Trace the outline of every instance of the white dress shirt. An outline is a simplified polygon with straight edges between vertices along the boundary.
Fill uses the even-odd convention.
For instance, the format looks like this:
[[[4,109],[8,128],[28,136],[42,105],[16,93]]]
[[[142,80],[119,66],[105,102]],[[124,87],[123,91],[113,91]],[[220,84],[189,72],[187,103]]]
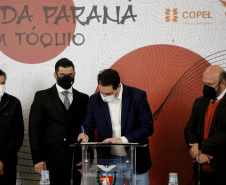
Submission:
[[[226,89],[217,97],[215,102],[216,102],[221,99],[222,99],[226,92]]]
[[[67,95],[71,106],[73,99],[73,94],[72,85],[70,89],[66,90],[64,89],[56,83],[56,87],[58,92],[59,97],[63,103],[64,105],[64,102],[65,96],[60,92],[67,91],[69,92],[68,95]]]
[[[121,88],[118,97],[115,97],[115,99],[113,101],[108,103],[109,111],[111,119],[112,127],[112,137],[117,138],[121,138],[123,142],[124,143],[128,143],[127,137],[121,136],[121,116],[122,100],[123,86],[121,82]],[[120,156],[124,156],[127,155],[124,147],[122,146],[112,146],[111,149],[111,154]]]

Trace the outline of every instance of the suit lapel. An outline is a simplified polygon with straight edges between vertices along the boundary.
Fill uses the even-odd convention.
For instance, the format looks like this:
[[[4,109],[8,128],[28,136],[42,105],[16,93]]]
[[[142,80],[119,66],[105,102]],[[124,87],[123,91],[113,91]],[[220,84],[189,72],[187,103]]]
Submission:
[[[58,113],[55,113],[62,116],[59,116],[65,120],[63,121],[65,124],[66,120],[66,113],[63,106],[61,99],[59,97],[58,92],[55,84],[52,88],[52,95],[53,101],[55,104],[56,108],[58,111]]]
[[[129,95],[127,85],[126,87],[123,83],[123,89],[122,102],[121,119],[121,131],[123,131],[126,121],[126,119],[128,112],[129,105],[130,101],[130,97]],[[109,125],[110,128],[112,128],[111,120],[109,111],[108,104],[101,99],[100,101],[101,107],[102,110],[108,125]]]
[[[122,132],[125,126],[126,120],[126,119],[128,111],[130,99],[130,96],[129,95],[127,85],[126,87],[123,83],[123,88],[122,103],[121,118],[121,130]]]
[[[206,113],[209,103],[210,100],[206,98],[205,97],[202,103],[201,101],[201,105],[202,105],[200,109],[200,123],[201,121],[200,126],[200,130],[199,134],[201,135],[201,138],[204,138],[204,132],[205,118]]]
[[[68,115],[69,122],[70,124],[70,120],[72,119],[73,114],[77,114],[75,113],[80,111],[78,110],[79,108],[80,101],[79,94],[74,88],[73,90],[73,99],[72,104],[71,104],[69,109],[68,111]]]
[[[0,106],[0,111],[6,107],[9,102],[8,97],[7,99],[5,92],[1,99]]]
[[[99,97],[101,100],[100,99],[101,108],[102,110],[106,120],[109,127],[110,128],[112,128],[111,120],[109,111],[108,104],[101,99],[100,95],[99,93]]]
[[[210,128],[208,136],[211,136],[212,133],[218,118],[220,113],[221,113],[221,110],[224,109],[222,108],[226,106],[226,94],[222,99],[218,106],[217,107],[214,114]]]

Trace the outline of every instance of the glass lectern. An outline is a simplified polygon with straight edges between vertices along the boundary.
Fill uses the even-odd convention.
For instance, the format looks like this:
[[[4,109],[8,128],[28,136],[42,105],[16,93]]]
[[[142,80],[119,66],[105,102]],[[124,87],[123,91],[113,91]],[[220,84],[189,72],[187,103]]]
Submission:
[[[82,151],[82,185],[124,185],[125,181],[126,181],[128,185],[136,185],[136,175],[134,175],[136,167],[136,147],[145,147],[146,145],[135,143],[122,144],[112,143],[104,144],[106,143],[92,142],[94,143],[81,143]],[[94,151],[91,155],[90,151]]]

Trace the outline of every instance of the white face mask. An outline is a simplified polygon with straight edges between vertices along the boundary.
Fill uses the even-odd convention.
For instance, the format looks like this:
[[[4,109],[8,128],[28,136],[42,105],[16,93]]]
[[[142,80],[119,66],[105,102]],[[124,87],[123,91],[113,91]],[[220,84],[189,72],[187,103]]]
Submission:
[[[0,85],[0,97],[2,97],[6,89],[6,85]]]
[[[103,101],[108,103],[113,101],[115,98],[116,91],[114,95],[112,95],[104,97],[104,96],[101,92],[100,94]]]

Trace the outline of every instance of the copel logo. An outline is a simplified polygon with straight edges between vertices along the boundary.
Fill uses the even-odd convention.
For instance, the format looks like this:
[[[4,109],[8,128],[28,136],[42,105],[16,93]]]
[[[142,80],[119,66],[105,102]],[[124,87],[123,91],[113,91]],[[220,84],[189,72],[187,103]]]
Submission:
[[[166,14],[165,20],[167,20],[164,22],[170,22],[171,19],[173,22],[177,22],[178,18],[177,14],[178,16],[178,9],[174,8],[176,9],[174,9],[171,11],[170,9],[166,9],[165,15]]]
[[[181,15],[181,18],[185,20],[190,20],[195,19],[199,20],[200,19],[212,19],[213,17],[211,16],[211,12],[209,11],[183,11]],[[172,20],[174,22],[178,22],[178,17],[179,13],[177,8],[176,8],[171,11],[170,9],[166,9],[165,15],[166,14],[165,18],[165,22],[170,22]]]

